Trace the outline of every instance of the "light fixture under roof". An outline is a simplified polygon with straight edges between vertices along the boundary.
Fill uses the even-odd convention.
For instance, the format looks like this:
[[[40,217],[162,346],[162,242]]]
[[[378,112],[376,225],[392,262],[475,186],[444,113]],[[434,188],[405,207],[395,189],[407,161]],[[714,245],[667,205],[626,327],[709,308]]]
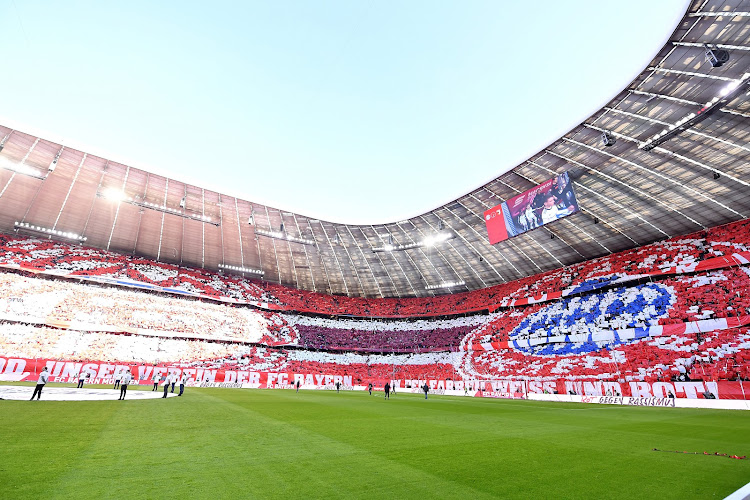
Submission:
[[[59,159],[63,150],[63,148],[61,148],[56,155],[50,164],[48,168],[48,170],[51,174],[52,171],[53,173],[56,168]]]
[[[219,269],[226,271],[241,273],[247,273],[251,274],[260,275],[260,276],[264,275],[264,271],[260,269],[249,268],[241,266],[236,266],[220,264],[218,266]]]
[[[729,60],[730,56],[729,51],[720,48],[714,47],[713,48],[708,45],[705,45],[705,56],[707,61],[715,68],[723,66]]]
[[[101,196],[105,198],[110,200],[119,202],[120,201],[132,201],[132,198],[128,197],[125,192],[119,189],[109,187],[111,188],[106,188],[101,191]]]
[[[18,174],[27,176],[41,180],[45,180],[46,176],[41,173],[38,169],[29,166],[22,163],[15,163],[10,160],[6,157],[1,157],[0,167]]]
[[[720,109],[731,101],[738,95],[745,91],[750,81],[750,73],[744,73],[741,78],[730,82],[721,91],[698,110],[690,113],[673,124],[662,130],[638,146],[642,151],[650,151],[671,138],[676,136],[689,129],[706,119],[709,115]]]
[[[442,282],[440,283],[426,286],[424,290],[430,290],[446,288],[450,288],[458,286],[462,286],[465,285],[465,281],[461,280],[456,281]]]
[[[81,243],[87,241],[87,237],[82,236],[77,233],[48,228],[25,222],[16,221],[14,224],[14,229],[21,231],[43,235],[62,239],[71,240]]]
[[[443,231],[426,237],[422,240],[413,243],[397,245],[390,240],[385,243],[380,247],[374,247],[370,250],[374,252],[383,252],[402,251],[416,248],[431,247],[455,237],[455,233]]]
[[[453,233],[441,232],[427,237],[422,240],[422,244],[426,247],[430,247],[447,240],[455,236]]]
[[[124,202],[136,206],[174,215],[188,219],[211,224],[218,227],[220,226],[220,222],[213,222],[211,217],[207,215],[193,213],[184,209],[184,207],[178,208],[174,208],[161,204],[138,200],[128,195],[122,190],[115,188],[105,188],[96,194],[101,197],[105,198],[114,202]],[[184,203],[181,200],[181,205]]]
[[[256,228],[254,234],[273,238],[293,242],[301,244],[310,245],[314,245],[316,240],[299,237],[293,236],[281,231],[273,231]],[[283,224],[282,227],[283,230]]]

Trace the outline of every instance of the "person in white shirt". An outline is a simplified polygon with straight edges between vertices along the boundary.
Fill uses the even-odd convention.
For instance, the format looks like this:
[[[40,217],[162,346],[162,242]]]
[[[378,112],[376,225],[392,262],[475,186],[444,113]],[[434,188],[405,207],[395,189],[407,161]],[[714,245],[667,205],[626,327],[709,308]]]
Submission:
[[[187,381],[188,377],[186,376],[188,375],[183,372],[182,376],[180,379],[180,388],[178,396],[180,396],[183,394],[185,385]]]
[[[122,377],[120,387],[120,396],[119,400],[124,400],[127,390],[129,384],[132,378],[129,368]]]
[[[561,209],[556,206],[556,197],[552,194],[548,194],[545,200],[541,214],[542,223],[546,224],[571,213],[575,210],[575,206],[571,206]]]
[[[38,379],[37,384],[30,400],[34,400],[35,395],[38,401],[41,396],[42,390],[45,385],[48,381],[49,375],[47,367],[44,367],[43,371],[40,374]]]
[[[158,384],[160,379],[160,375],[158,373],[154,373],[152,380],[153,382],[153,387],[152,392],[157,390]]]
[[[113,389],[115,389],[115,390],[120,386],[122,374],[120,370],[118,370],[115,376],[115,381]]]
[[[167,398],[169,387],[172,379],[172,375],[170,372],[169,374],[163,377],[162,381],[164,389],[164,392],[162,398]]]
[[[78,379],[78,383],[77,388],[82,388],[85,380],[86,376],[82,370],[79,373]]]

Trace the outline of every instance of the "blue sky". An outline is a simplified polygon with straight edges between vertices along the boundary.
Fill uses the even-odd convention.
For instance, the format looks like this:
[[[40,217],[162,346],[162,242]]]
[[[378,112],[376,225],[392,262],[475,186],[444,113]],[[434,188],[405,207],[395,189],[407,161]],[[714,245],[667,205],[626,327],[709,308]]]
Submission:
[[[674,29],[687,7],[686,0],[610,2],[569,0],[528,2],[466,1],[355,2],[351,1],[219,2],[27,2],[0,0],[1,92],[0,122],[110,159],[260,203],[330,221],[361,224],[393,222],[424,213],[458,197],[500,175],[557,139],[617,94],[648,64]]]

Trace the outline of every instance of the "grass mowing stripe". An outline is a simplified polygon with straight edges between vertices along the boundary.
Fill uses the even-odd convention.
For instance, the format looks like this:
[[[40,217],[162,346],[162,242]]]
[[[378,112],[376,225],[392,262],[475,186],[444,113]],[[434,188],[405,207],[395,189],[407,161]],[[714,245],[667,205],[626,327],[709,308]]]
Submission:
[[[511,497],[600,498],[724,496],[750,480],[750,462],[691,455],[655,453],[652,448],[702,450],[749,454],[750,440],[745,412],[576,405],[581,411],[565,411],[573,405],[538,402],[439,397],[400,393],[390,401],[358,392],[210,389],[189,389],[184,398],[147,401],[57,402],[0,402],[3,424],[0,428],[4,457],[0,471],[1,496],[12,498],[77,498],[83,493],[93,498],[158,498],[180,496],[191,498],[402,498]]]
[[[474,497],[481,498],[481,493],[462,483],[455,485],[446,477],[439,475],[439,469],[421,468],[415,466],[419,462],[407,463],[398,459],[398,453],[394,456],[386,456],[371,447],[370,443],[382,440],[393,440],[394,436],[388,432],[372,433],[372,429],[379,427],[380,418],[372,418],[371,414],[352,404],[351,399],[330,398],[330,394],[303,393],[307,411],[301,412],[288,410],[279,414],[277,405],[256,407],[251,411],[257,416],[256,421],[267,423],[269,431],[284,433],[290,440],[297,439],[303,442],[314,441],[313,449],[296,450],[293,446],[287,450],[291,455],[288,460],[300,459],[307,463],[320,464],[324,470],[313,472],[317,478],[321,471],[328,474],[325,485],[321,485],[322,491],[331,486],[331,471],[333,472],[335,489],[324,496],[339,493],[345,498],[357,497],[366,492],[366,497],[376,492],[402,496],[405,483],[420,496],[433,495],[435,490],[455,495],[470,494]],[[284,405],[299,408],[300,398],[295,394],[294,398],[288,398]],[[328,416],[323,426],[317,416],[321,414]],[[373,410],[379,408],[370,401],[367,406]],[[337,419],[330,419],[331,411],[336,411]],[[285,398],[288,394],[281,392],[278,398]],[[335,456],[334,463],[342,466],[331,464],[331,455]],[[422,458],[429,458],[429,454],[423,453]],[[231,401],[230,405],[240,405]],[[277,456],[273,462],[280,461]]]

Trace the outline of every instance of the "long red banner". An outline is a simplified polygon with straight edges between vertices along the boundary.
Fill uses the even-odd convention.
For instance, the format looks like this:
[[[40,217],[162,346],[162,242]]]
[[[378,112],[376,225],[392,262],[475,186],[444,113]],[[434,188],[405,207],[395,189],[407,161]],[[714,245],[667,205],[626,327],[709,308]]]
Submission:
[[[81,373],[88,376],[88,383],[105,384],[112,383],[116,375],[129,369],[134,377],[133,383],[148,385],[168,374],[187,377],[187,384],[191,386],[209,386],[264,388],[291,388],[299,381],[300,385],[309,388],[333,388],[338,382],[343,389],[354,387],[352,376],[333,373],[285,372],[270,372],[235,369],[188,368],[169,365],[143,365],[127,363],[86,362],[74,361],[0,357],[0,380],[36,381],[43,368],[47,366],[51,382],[76,383]],[[432,393],[453,393],[460,392],[483,397],[517,397],[526,393],[545,394],[564,394],[584,396],[601,396],[649,398],[669,398],[670,394],[677,398],[702,399],[747,399],[746,395],[750,395],[750,382],[727,381],[653,382],[618,382],[595,380],[468,380],[435,379],[419,380],[400,379],[396,380],[374,379],[358,382],[357,388],[363,388],[370,383],[380,391],[387,382],[398,390],[420,390],[426,383]]]

